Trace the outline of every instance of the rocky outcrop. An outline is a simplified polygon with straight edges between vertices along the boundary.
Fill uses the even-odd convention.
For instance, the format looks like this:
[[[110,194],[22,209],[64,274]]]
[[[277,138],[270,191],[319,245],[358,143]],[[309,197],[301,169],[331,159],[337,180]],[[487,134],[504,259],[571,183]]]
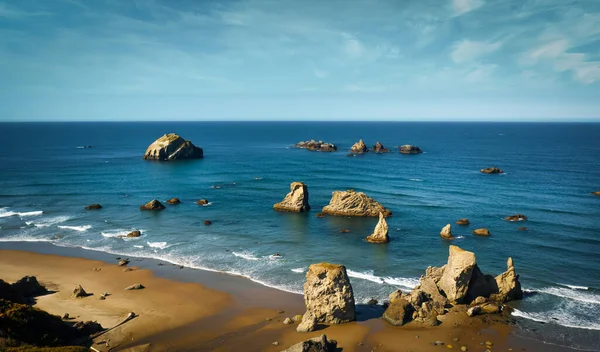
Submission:
[[[457,226],[458,225],[460,225],[465,226],[470,225],[470,221],[466,218],[463,218],[456,221]]]
[[[326,263],[311,264],[305,277],[306,281],[304,285],[304,298],[307,311],[304,316],[308,317],[312,316],[319,323],[338,324],[350,322],[356,320],[355,304],[352,287],[346,272],[346,268],[342,265]]]
[[[169,133],[162,136],[152,143],[147,149],[142,159],[151,160],[167,161],[181,159],[197,159],[203,157],[203,149],[195,146],[191,141],[186,141],[178,135],[173,133]]]
[[[349,216],[368,216],[375,217],[382,213],[384,217],[392,216],[392,212],[384,207],[379,203],[361,192],[356,192],[352,189],[347,191],[334,191],[329,204],[322,209],[323,213],[332,215]]]
[[[125,236],[128,238],[136,238],[141,236],[141,232],[139,230],[135,230],[130,232]]]
[[[333,144],[320,141],[310,140],[312,141],[306,141],[297,143],[294,147],[298,148],[306,149],[312,151],[333,152],[338,150],[337,146]]]
[[[385,243],[389,242],[388,231],[389,229],[383,213],[379,213],[379,220],[372,234],[366,238],[366,241],[372,243]]]
[[[480,171],[481,173],[490,174],[500,174],[504,173],[502,170],[496,167],[491,167],[489,168],[481,169]]]
[[[179,204],[181,203],[179,199],[180,198],[172,198],[166,201],[167,204],[177,205],[175,204]]]
[[[486,228],[479,228],[472,231],[472,234],[479,236],[489,236],[491,235],[490,231]]]
[[[498,294],[492,295],[492,299],[497,302],[506,302],[512,300],[519,300],[523,298],[523,294],[519,280],[518,281],[519,275],[515,274],[515,269],[513,261],[510,256],[507,261],[507,271],[499,275],[495,279],[498,290]]]
[[[165,209],[165,206],[159,201],[155,199],[149,202],[144,205],[140,206],[140,210],[161,210]]]
[[[403,145],[399,147],[399,152],[402,154],[418,154],[422,153],[422,151],[419,147],[411,145]]]
[[[274,209],[279,211],[300,212],[304,212],[310,210],[309,199],[309,195],[307,186],[301,182],[294,182],[290,184],[290,191],[284,198],[281,202],[277,203],[273,206]]]
[[[387,148],[386,148],[378,141],[376,144],[371,147],[371,151],[377,153],[386,153],[391,151]]]
[[[522,214],[517,214],[509,216],[508,216],[504,219],[507,221],[512,221],[510,222],[517,221],[525,221],[528,219],[527,216],[526,216]]]
[[[99,204],[92,204],[83,208],[86,210],[98,210],[102,208],[103,207]]]
[[[473,271],[476,264],[476,258],[474,253],[462,249],[456,246],[451,245],[449,251],[448,263],[447,263],[442,276],[437,284],[448,300],[452,303],[462,303],[466,295]]]
[[[369,150],[365,144],[362,140],[363,139],[360,140],[351,146],[350,153],[355,154],[363,154],[368,152]]]
[[[299,343],[281,352],[333,352],[337,351],[337,341],[333,340],[328,340],[325,334]]]
[[[21,295],[25,297],[34,297],[46,294],[48,293],[48,290],[42,285],[38,282],[36,276],[25,276],[16,282],[12,284],[13,289]]]
[[[80,298],[89,296],[89,294],[85,291],[81,285],[77,285],[73,290],[73,292],[72,297],[76,298]]]
[[[445,239],[451,240],[455,239],[454,238],[451,232],[451,224],[447,224],[447,225],[443,227],[440,233],[440,236]]]
[[[383,319],[393,326],[401,326],[411,321],[413,315],[414,309],[410,302],[402,298],[389,303],[390,304],[383,314]]]

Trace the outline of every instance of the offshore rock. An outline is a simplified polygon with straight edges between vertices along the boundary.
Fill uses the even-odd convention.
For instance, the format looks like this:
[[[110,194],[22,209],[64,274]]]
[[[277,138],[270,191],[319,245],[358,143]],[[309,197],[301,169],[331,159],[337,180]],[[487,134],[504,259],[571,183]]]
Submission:
[[[451,232],[451,224],[446,224],[442,229],[440,233],[440,236],[445,239],[451,240],[455,239],[454,238]]]
[[[506,302],[512,300],[519,300],[523,298],[523,294],[519,280],[519,275],[516,274],[514,265],[513,261],[510,256],[507,261],[507,271],[499,275],[495,279],[498,290],[498,294],[492,296],[493,299],[498,302]]]
[[[356,320],[355,305],[353,290],[348,277],[345,266],[341,265],[327,263],[311,264],[305,277],[306,281],[304,285],[304,298],[307,311],[305,315],[312,315],[318,323],[338,324],[350,322]]]
[[[502,170],[496,167],[491,167],[489,168],[481,169],[480,171],[481,173],[492,174],[499,174],[504,173]]]
[[[353,145],[352,146],[350,150],[350,153],[355,154],[363,154],[368,152],[369,150],[365,144],[361,139]]]
[[[161,210],[165,209],[165,206],[159,201],[155,199],[149,202],[144,205],[140,206],[140,210]]]
[[[173,133],[169,133],[162,136],[152,143],[147,149],[142,159],[151,160],[167,161],[181,159],[197,159],[203,157],[203,149],[195,146],[191,141],[186,141],[178,135]]]
[[[83,208],[86,210],[98,210],[102,208],[103,207],[99,204],[92,204]]]
[[[512,215],[505,218],[506,221],[525,221],[528,219],[527,216],[526,216],[522,214],[514,214],[516,215]]]
[[[384,217],[392,216],[392,212],[384,207],[379,203],[361,192],[356,192],[352,189],[347,191],[334,191],[329,204],[322,209],[323,213],[332,215],[349,216],[368,216],[375,217],[382,213]]]
[[[172,198],[168,200],[167,199],[166,203],[174,205],[176,204],[180,204],[181,203],[179,199],[177,198]]]
[[[371,151],[377,153],[386,153],[391,151],[387,148],[386,148],[378,141],[376,144],[371,147]]]
[[[472,234],[480,236],[490,236],[491,234],[487,228],[479,228],[472,231]]]
[[[385,243],[389,242],[388,233],[389,229],[383,213],[379,213],[379,220],[374,230],[373,234],[372,234],[366,238],[366,241],[372,243]]]
[[[305,212],[310,210],[309,199],[309,195],[307,186],[301,182],[294,182],[290,184],[290,191],[284,198],[281,202],[277,203],[273,206],[274,209],[279,211],[300,212]]]
[[[467,218],[463,218],[456,221],[457,226],[458,225],[462,225],[465,226],[470,224],[470,222]]]
[[[332,152],[337,151],[338,147],[333,144],[320,141],[310,140],[312,141],[306,141],[297,143],[295,146],[297,148],[306,149],[312,151]]]
[[[399,147],[399,152],[403,154],[418,154],[422,153],[422,151],[419,147],[411,145],[403,145]]]

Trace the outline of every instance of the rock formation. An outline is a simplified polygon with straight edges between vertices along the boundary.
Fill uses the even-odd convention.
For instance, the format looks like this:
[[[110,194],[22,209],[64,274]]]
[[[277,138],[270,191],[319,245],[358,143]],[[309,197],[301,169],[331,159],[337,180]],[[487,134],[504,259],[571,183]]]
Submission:
[[[392,212],[384,207],[379,203],[361,192],[356,192],[352,189],[347,191],[334,191],[329,204],[322,209],[323,213],[332,215],[349,216],[378,216],[381,212],[386,217],[391,216]]]
[[[144,205],[140,206],[140,210],[161,210],[165,209],[164,205],[160,202],[157,200],[155,199],[149,202]]]
[[[417,154],[422,153],[422,151],[419,147],[411,145],[403,145],[399,147],[399,152],[403,154]]]
[[[85,291],[81,285],[77,285],[73,290],[73,292],[72,297],[77,298],[86,297],[90,295]]]
[[[141,236],[141,232],[137,230],[136,230],[129,232],[126,236],[126,237],[131,238],[136,238]]]
[[[290,184],[290,191],[284,198],[281,202],[277,203],[273,206],[274,209],[279,211],[300,212],[304,212],[310,210],[309,200],[309,196],[307,187],[304,183],[300,182],[294,182]]]
[[[445,239],[451,240],[455,239],[454,238],[451,232],[451,224],[446,224],[442,229],[440,233],[440,236]]]
[[[491,234],[487,228],[479,228],[472,231],[472,234],[480,236],[490,236]]]
[[[320,141],[310,140],[312,141],[306,141],[297,143],[294,147],[299,148],[306,149],[312,151],[317,151],[330,152],[337,151],[338,147],[333,144]]]
[[[369,150],[365,144],[362,140],[363,139],[360,140],[351,146],[350,153],[355,154],[363,154],[368,152]]]
[[[307,311],[304,316],[308,318],[312,316],[318,323],[337,324],[350,322],[356,320],[355,308],[355,304],[352,287],[346,272],[346,268],[342,265],[326,263],[311,264],[305,277],[306,281],[304,285],[304,298]]]
[[[506,221],[525,221],[528,219],[527,216],[526,216],[522,214],[514,214],[516,215],[512,215],[505,218]]]
[[[166,203],[176,205],[174,204],[179,204],[181,203],[179,199],[177,198],[172,198],[168,200],[167,199]]]
[[[371,147],[371,151],[377,153],[386,153],[391,151],[387,148],[386,148],[378,141],[376,144]]]
[[[42,285],[38,282],[36,276],[26,276],[12,284],[12,288],[21,295],[25,297],[35,297],[41,295],[47,294],[48,290]]]
[[[458,225],[461,225],[465,226],[470,225],[470,221],[466,218],[463,218],[456,221],[457,226]]]
[[[502,170],[496,167],[491,167],[489,168],[481,169],[480,171],[481,173],[492,174],[499,174],[504,173]]]
[[[366,238],[366,241],[372,243],[385,243],[389,242],[388,231],[389,229],[383,213],[379,213],[379,220],[374,230],[373,234],[372,234]]]
[[[328,340],[325,334],[319,337],[315,337],[299,343],[281,352],[333,352],[337,351],[337,341],[333,340]]]
[[[393,326],[401,326],[411,321],[414,310],[413,306],[406,299],[401,298],[390,303],[389,307],[385,311],[383,315],[383,319]]]
[[[500,303],[505,302],[512,300],[519,300],[523,298],[523,294],[519,280],[518,281],[519,276],[515,273],[515,269],[512,258],[510,256],[507,261],[507,271],[497,276],[495,279],[498,289],[498,293],[493,296],[493,300]]]
[[[476,264],[476,258],[474,253],[463,250],[456,246],[451,245],[449,251],[448,263],[447,263],[442,276],[437,284],[440,289],[444,292],[447,299],[452,303],[462,303],[466,295],[473,270]]]
[[[88,210],[98,210],[102,208],[103,207],[99,204],[94,204],[87,206],[83,209]]]
[[[162,136],[152,143],[147,149],[142,159],[151,160],[158,160],[165,161],[181,159],[197,159],[203,157],[203,149],[195,146],[191,141],[186,141],[178,135],[173,133],[169,133]]]

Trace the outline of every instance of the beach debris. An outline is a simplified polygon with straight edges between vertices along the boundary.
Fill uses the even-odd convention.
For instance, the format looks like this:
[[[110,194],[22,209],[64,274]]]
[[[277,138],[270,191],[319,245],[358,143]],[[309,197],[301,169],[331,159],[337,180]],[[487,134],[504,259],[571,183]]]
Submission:
[[[141,206],[140,205],[140,210],[161,210],[165,209],[164,205],[162,203],[155,199],[153,199],[153,200]]]
[[[403,145],[399,147],[399,152],[402,154],[418,154],[422,153],[422,151],[419,147],[411,145]]]
[[[474,230],[471,232],[475,235],[482,236],[490,236],[491,234],[487,228],[479,228]]]
[[[207,226],[212,224],[212,221],[207,219],[206,221],[205,219],[203,223],[205,223],[203,224]]]
[[[337,347],[337,341],[333,340],[328,340],[326,335],[322,335],[319,337],[312,338],[294,345],[287,349],[281,352],[332,352],[336,351]]]
[[[308,149],[306,150],[315,151],[330,152],[337,151],[337,146],[331,143],[326,143],[322,141],[309,140],[311,141],[306,141],[297,143],[295,146],[297,148]]]
[[[165,202],[168,204],[176,205],[174,204],[179,204],[181,203],[179,199],[180,198],[172,198],[168,200]]]
[[[376,144],[371,147],[371,151],[377,153],[385,153],[390,152],[390,149],[386,148],[378,141],[377,140]]]
[[[162,136],[155,141],[149,146],[144,154],[143,159],[148,160],[154,160],[167,161],[181,159],[196,159],[203,158],[203,149],[194,145],[191,141],[185,139],[174,133],[170,133]]]
[[[134,284],[132,285],[131,285],[125,288],[125,290],[140,290],[146,288],[141,284]]]
[[[304,285],[304,297],[307,313],[313,315],[319,323],[338,324],[346,323],[356,320],[355,303],[352,287],[346,271],[345,266],[336,264],[324,263],[310,265],[306,275],[306,281]]]
[[[383,213],[379,213],[379,220],[375,227],[374,231],[371,235],[366,238],[366,241],[370,243],[388,243],[389,241],[388,231],[389,229]]]
[[[517,221],[524,221],[528,220],[527,216],[522,214],[516,214],[514,215],[508,216],[504,219],[507,221],[512,221],[510,222]]]
[[[127,259],[122,259],[118,261],[118,266],[127,266],[125,265],[129,264],[130,261]]]
[[[323,207],[322,212],[326,214],[341,216],[363,216],[378,217],[380,212],[386,217],[392,216],[392,212],[384,207],[379,203],[362,192],[357,192],[353,190],[348,190],[346,191],[333,191],[331,201],[327,206]]]
[[[92,204],[88,206],[86,206],[85,205],[84,210],[97,210],[102,209],[102,207],[101,205],[96,203],[97,204]]]
[[[76,298],[80,298],[89,296],[91,294],[89,294],[85,291],[81,285],[76,285],[73,291],[72,297]]]
[[[470,222],[467,218],[463,218],[456,221],[457,226],[458,225],[460,225],[465,226],[470,224]]]
[[[485,168],[480,170],[481,173],[490,174],[500,174],[504,173],[502,170],[496,167],[488,167],[490,168]]]
[[[284,198],[281,202],[274,204],[273,209],[278,211],[297,212],[305,212],[310,210],[309,199],[309,195],[307,185],[301,182],[292,182],[290,185],[290,191]]]
[[[283,324],[289,325],[294,323],[294,321],[288,317],[284,319]]]
[[[442,229],[440,233],[440,236],[445,239],[451,240],[455,239],[454,238],[451,232],[451,224],[446,224]]]
[[[209,201],[205,199],[201,199],[197,201],[196,200],[196,204],[201,205],[206,205],[210,202]]]

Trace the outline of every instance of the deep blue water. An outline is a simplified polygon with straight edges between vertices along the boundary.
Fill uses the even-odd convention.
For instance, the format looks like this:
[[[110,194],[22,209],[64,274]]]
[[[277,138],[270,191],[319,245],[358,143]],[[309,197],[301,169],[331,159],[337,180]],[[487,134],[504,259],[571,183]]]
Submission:
[[[531,292],[524,301],[515,303],[517,316],[547,322],[544,328],[570,326],[568,332],[600,349],[600,233],[600,197],[590,194],[600,188],[600,124],[456,123],[397,123],[234,122],[174,123],[22,123],[0,124],[0,241],[50,241],[57,246],[74,246],[126,255],[159,258],[188,266],[244,275],[265,285],[301,293],[305,268],[311,263],[325,261],[341,263],[347,266],[359,302],[373,297],[382,300],[397,287],[409,290],[428,266],[446,263],[449,243],[439,237],[440,228],[466,216],[472,223],[467,227],[453,226],[455,245],[475,252],[482,271],[496,275],[505,270],[507,257],[512,256],[524,287]],[[361,190],[394,212],[389,220],[391,243],[384,245],[367,244],[364,240],[374,229],[377,219],[332,217],[316,218],[315,214],[329,202],[332,190]],[[172,131],[204,148],[205,159],[164,163],[140,159],[150,142]],[[285,196],[292,181],[303,181],[308,185],[312,210],[305,214],[277,213],[271,207]],[[379,141],[388,147],[411,143],[424,149],[424,154],[407,156],[397,153],[348,157],[347,150],[361,137],[369,146]],[[296,141],[318,139],[338,144],[340,152],[322,153],[290,148]],[[158,213],[140,211],[138,206],[152,199],[166,200],[178,196],[183,202]],[[143,232],[142,238],[123,240],[115,237],[137,228]],[[483,175],[478,169],[496,165],[506,172],[502,175]],[[502,218],[520,212],[530,217],[527,222],[511,223]],[[487,226],[493,235],[486,239],[471,235],[472,229]],[[105,207],[99,211],[83,211],[83,206],[99,202]],[[193,202],[206,197],[211,204],[202,208]],[[203,219],[213,220],[213,226],[203,226]],[[280,260],[269,257],[275,252],[284,255]],[[342,228],[350,229],[351,233],[339,233]],[[516,231],[525,225],[529,231]]]

